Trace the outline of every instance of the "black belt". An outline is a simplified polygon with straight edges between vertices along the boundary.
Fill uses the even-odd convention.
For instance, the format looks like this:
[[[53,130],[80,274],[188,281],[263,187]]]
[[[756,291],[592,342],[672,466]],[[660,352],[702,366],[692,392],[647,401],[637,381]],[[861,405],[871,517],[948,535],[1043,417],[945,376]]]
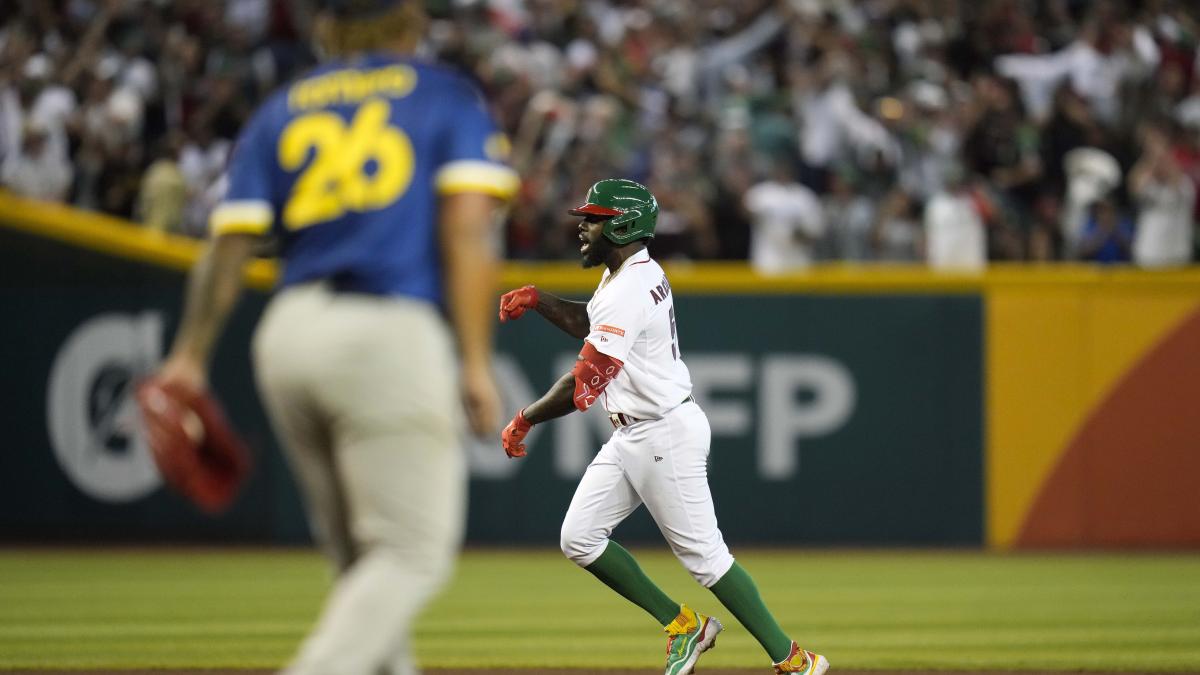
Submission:
[[[609,413],[610,421],[615,429],[619,429],[645,420],[622,413]],[[679,403],[681,405],[696,401],[692,395],[689,395]]]

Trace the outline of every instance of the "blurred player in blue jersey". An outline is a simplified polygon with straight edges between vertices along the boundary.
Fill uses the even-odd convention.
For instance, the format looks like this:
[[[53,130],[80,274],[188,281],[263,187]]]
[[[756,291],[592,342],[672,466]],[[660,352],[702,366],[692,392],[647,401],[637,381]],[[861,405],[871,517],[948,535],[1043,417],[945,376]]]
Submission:
[[[518,177],[504,163],[508,142],[497,130],[477,89],[463,76],[412,57],[427,21],[418,0],[328,0],[315,28],[317,43],[329,61],[268,99],[241,133],[229,167],[229,192],[211,218],[211,245],[191,274],[182,323],[160,377],[203,390],[212,347],[239,294],[242,268],[263,236],[276,237],[284,264],[281,284],[256,330],[253,351],[259,389],[304,497],[314,535],[339,575],[320,619],[288,670],[296,675],[414,673],[408,642],[413,618],[449,576],[461,541],[465,510],[466,466],[459,435],[464,414],[471,431],[486,435],[498,427],[499,399],[491,373],[492,308],[497,268],[490,231],[497,206],[517,189]]]

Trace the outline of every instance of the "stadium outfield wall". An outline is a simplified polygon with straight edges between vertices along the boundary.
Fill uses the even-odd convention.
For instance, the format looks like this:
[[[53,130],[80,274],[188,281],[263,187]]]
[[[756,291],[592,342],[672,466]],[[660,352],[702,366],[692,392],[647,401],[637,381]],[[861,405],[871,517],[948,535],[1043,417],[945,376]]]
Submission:
[[[847,545],[986,545],[1001,549],[1040,547],[1200,547],[1200,429],[1200,268],[1161,272],[1082,266],[999,266],[978,274],[940,274],[920,268],[828,266],[778,277],[761,277],[738,263],[675,263],[667,266],[677,304],[681,345],[715,435],[709,471],[719,515],[735,543]],[[2,396],[8,450],[0,456],[0,540],[115,541],[177,540],[291,542],[306,538],[301,509],[254,392],[247,344],[277,271],[272,261],[256,261],[246,273],[251,291],[237,310],[215,360],[213,382],[232,418],[258,451],[256,476],[230,513],[206,518],[163,490],[137,432],[129,385],[161,359],[179,316],[184,272],[201,250],[199,242],[143,231],[121,220],[0,195],[0,352],[7,385]],[[578,477],[610,430],[606,417],[589,412],[534,429],[529,459],[510,462],[494,442],[470,443],[472,480],[469,540],[479,543],[552,543]],[[522,320],[500,328],[498,366],[509,411],[530,400],[571,364],[578,345],[539,320]],[[561,263],[508,264],[502,286],[531,284],[582,299],[595,287],[595,273]],[[617,531],[624,540],[656,540],[653,522],[640,515]]]

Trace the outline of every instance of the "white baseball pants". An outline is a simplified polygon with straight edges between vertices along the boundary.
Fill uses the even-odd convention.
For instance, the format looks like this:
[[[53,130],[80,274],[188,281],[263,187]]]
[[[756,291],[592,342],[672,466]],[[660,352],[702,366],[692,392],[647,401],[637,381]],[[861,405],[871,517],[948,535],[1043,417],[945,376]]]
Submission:
[[[676,556],[692,576],[705,587],[711,587],[730,569],[734,561],[718,527],[712,498],[707,479],[707,460],[710,449],[711,431],[706,415],[696,403],[690,402],[674,408],[660,419],[642,421],[616,430],[588,467],[578,486],[563,523],[560,544],[565,555],[582,567],[587,567],[603,553],[614,528],[644,503]]]
[[[330,292],[322,283],[284,289],[268,306],[254,337],[254,355],[259,388],[305,502],[314,537],[333,564],[337,579],[320,617],[287,672],[296,675],[372,675],[410,671],[409,636],[415,616],[450,576],[461,542],[465,518],[466,465],[459,438],[461,407],[449,332],[435,309],[419,301]]]

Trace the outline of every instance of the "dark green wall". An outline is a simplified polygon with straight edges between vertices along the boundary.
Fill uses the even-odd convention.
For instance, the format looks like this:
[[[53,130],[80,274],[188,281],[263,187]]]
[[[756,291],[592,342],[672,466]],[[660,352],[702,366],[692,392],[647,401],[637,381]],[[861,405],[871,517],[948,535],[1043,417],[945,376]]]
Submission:
[[[675,303],[681,347],[715,431],[709,473],[723,530],[730,541],[871,544],[894,543],[980,543],[982,539],[982,456],[981,305],[977,296],[678,296]],[[512,482],[476,484],[470,527],[474,537],[500,541],[512,535],[534,538],[553,533],[574,489],[573,472],[557,468],[554,455],[569,454],[570,440],[553,431],[540,433]],[[535,318],[500,327],[501,350],[515,358],[538,394],[564,371],[561,361],[577,352],[577,343]],[[831,385],[822,379],[839,373],[852,384],[853,401],[847,418],[826,431],[821,424],[805,424],[815,408],[828,410]],[[775,480],[761,465],[772,430],[785,440],[790,425],[800,426],[793,442],[796,469]],[[631,536],[653,538],[656,530],[644,516],[624,526]],[[763,381],[770,378],[795,386],[764,392]],[[524,514],[522,523],[512,523],[512,514]]]
[[[709,473],[723,530],[730,542],[846,544],[978,544],[982,542],[982,401],[981,300],[975,295],[682,296],[676,298],[681,347],[715,431]],[[231,512],[218,519],[205,518],[159,487],[126,502],[87,495],[68,477],[51,448],[59,445],[77,471],[114,470],[109,482],[134,483],[139,464],[127,385],[160,358],[178,318],[183,275],[0,229],[0,361],[6,385],[0,394],[8,441],[0,459],[0,538],[8,540],[193,540],[298,541],[306,537],[298,501],[254,394],[248,356],[249,336],[265,298],[253,293],[241,304],[219,349],[213,381],[233,420],[257,449],[259,465],[249,489]],[[610,429],[598,413],[537,428],[528,459],[510,462],[494,442],[472,445],[471,541],[553,543],[577,478]],[[566,367],[579,345],[533,316],[500,327],[501,367],[508,413],[542,392]],[[622,540],[656,540],[659,533],[642,512],[617,531]],[[79,343],[77,362],[65,362],[72,334]]]

